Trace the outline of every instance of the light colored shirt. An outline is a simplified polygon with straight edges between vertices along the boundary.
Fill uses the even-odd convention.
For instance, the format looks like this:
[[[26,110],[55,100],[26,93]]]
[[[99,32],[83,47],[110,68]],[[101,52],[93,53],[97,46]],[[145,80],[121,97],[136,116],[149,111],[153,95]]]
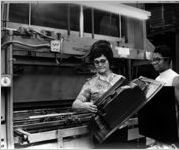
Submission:
[[[98,74],[94,76],[90,79],[87,81],[86,82],[83,86],[79,94],[76,99],[80,100],[84,102],[90,101],[94,102],[113,86],[119,79],[124,78],[125,78],[124,76],[115,74],[114,73],[110,73],[107,77],[103,76],[99,74]],[[98,95],[99,96],[94,96],[94,95]]]
[[[173,81],[176,76],[180,76],[178,74],[171,69],[167,69],[169,70],[165,70],[164,72],[160,73],[160,74],[155,80],[165,83],[164,87],[165,86],[172,86]]]

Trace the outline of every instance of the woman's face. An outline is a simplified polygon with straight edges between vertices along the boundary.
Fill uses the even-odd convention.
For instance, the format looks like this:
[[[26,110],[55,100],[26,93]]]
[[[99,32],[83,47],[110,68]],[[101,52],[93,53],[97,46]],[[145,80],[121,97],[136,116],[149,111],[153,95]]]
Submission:
[[[155,70],[159,72],[163,72],[165,70],[169,67],[168,63],[165,59],[167,58],[164,58],[161,54],[157,53],[154,53],[153,57],[152,64]]]
[[[109,66],[109,62],[107,58],[103,55],[102,55],[99,57],[94,59],[94,64],[97,71],[97,73],[102,74],[104,74],[110,70]]]

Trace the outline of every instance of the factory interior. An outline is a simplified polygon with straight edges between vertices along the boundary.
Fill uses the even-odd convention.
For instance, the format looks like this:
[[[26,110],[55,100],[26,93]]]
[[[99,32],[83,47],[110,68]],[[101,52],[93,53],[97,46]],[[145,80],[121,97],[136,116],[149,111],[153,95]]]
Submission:
[[[0,110],[1,118],[0,131],[1,145],[1,149],[179,149],[179,93],[179,50],[179,1],[138,2],[134,1],[128,3],[124,1],[42,1],[1,1],[1,97]],[[97,68],[106,64],[108,62],[111,74],[123,77],[113,84],[108,77],[110,87],[100,96],[95,100],[91,99],[94,93],[90,93],[91,98],[84,96],[80,104],[76,105],[78,100],[82,97],[81,93],[92,80],[95,86],[103,75]],[[109,56],[102,54],[92,60],[91,56],[94,45],[100,41],[109,42],[109,47],[112,51],[112,58],[109,62]],[[167,82],[158,80],[165,69],[160,71],[157,69],[161,62],[169,62],[168,72],[164,78]],[[170,56],[164,51],[165,55],[158,52],[155,59],[156,50],[164,44],[170,51]],[[156,57],[161,55],[161,59]],[[84,108],[89,105],[89,109]],[[98,90],[102,91],[101,86]],[[97,108],[94,113],[94,108]]]

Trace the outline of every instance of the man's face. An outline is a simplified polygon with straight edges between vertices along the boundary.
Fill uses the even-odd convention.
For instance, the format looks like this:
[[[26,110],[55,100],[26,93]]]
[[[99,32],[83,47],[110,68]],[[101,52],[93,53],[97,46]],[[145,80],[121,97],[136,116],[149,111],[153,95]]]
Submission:
[[[167,60],[166,59],[168,58],[164,58],[160,53],[154,53],[153,55],[152,64],[155,70],[159,72],[163,72],[164,71],[168,68],[169,68],[169,65]]]
[[[105,56],[103,54],[102,56],[94,59],[94,64],[96,69],[99,74],[105,74],[108,70],[109,72],[109,62]]]

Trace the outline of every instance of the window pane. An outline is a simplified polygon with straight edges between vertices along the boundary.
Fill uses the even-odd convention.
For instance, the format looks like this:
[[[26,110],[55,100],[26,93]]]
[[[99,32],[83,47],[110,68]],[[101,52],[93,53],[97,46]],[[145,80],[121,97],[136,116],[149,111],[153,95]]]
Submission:
[[[84,32],[88,33],[92,33],[92,20],[91,17],[92,19],[92,14],[91,13],[92,9],[90,8],[85,7],[83,8],[84,18]]]
[[[96,10],[94,12],[94,24],[95,22],[94,26],[95,34],[100,34],[112,36],[119,37],[119,17],[118,15],[107,12]]]
[[[9,12],[9,21],[12,22],[21,23],[28,24],[29,20],[28,22],[29,18],[29,5],[28,3],[24,4],[26,3],[12,3],[11,5],[10,3]]]
[[[81,25],[79,25],[80,11],[80,6],[71,4],[70,7],[70,30],[77,31],[79,31],[79,26]]]
[[[40,3],[36,3],[38,4],[32,4],[32,19],[31,23],[34,25],[44,26],[49,27],[63,29],[67,29],[67,9],[68,5],[66,4],[58,4],[56,3],[52,4],[44,3],[46,4]]]
[[[121,37],[124,37],[126,42],[127,42],[127,25],[126,18],[128,17],[122,16],[121,17]]]

